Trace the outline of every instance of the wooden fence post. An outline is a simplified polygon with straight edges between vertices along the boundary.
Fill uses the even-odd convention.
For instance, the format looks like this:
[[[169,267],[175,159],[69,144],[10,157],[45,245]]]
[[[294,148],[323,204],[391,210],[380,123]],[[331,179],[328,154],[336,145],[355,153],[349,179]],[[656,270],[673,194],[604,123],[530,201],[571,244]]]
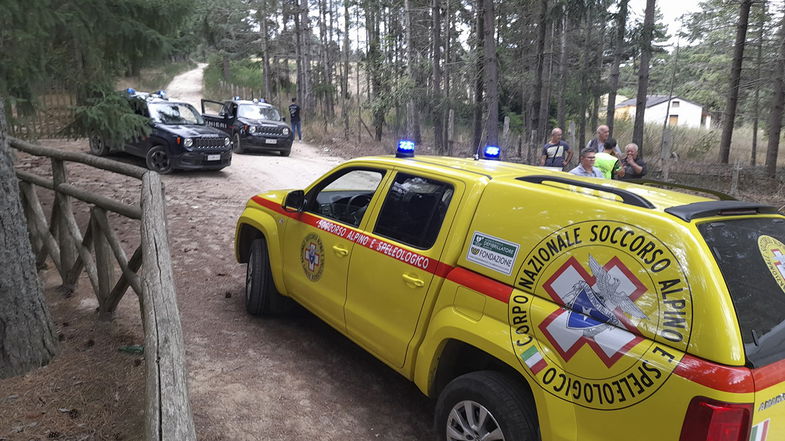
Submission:
[[[103,229],[96,219],[96,212],[102,208],[92,207],[90,220],[93,233],[93,245],[95,252],[95,258],[98,282],[99,312],[99,319],[104,320],[112,320],[113,311],[107,309],[107,303],[112,286],[111,285],[114,279],[114,265],[112,259],[112,252]]]
[[[730,191],[730,195],[734,196],[738,196],[739,190],[738,191],[740,173],[741,169],[740,160],[736,159],[732,172],[731,186]]]
[[[63,270],[64,277],[62,287],[65,293],[70,294],[74,290],[78,276],[70,271],[76,261],[76,246],[73,241],[68,232],[68,224],[65,212],[71,210],[71,204],[70,197],[57,191],[55,194],[55,205],[57,208],[56,220],[53,209],[53,223],[56,223],[60,253],[60,265]],[[67,173],[63,161],[58,159],[52,158],[52,170],[54,187],[67,182]]]

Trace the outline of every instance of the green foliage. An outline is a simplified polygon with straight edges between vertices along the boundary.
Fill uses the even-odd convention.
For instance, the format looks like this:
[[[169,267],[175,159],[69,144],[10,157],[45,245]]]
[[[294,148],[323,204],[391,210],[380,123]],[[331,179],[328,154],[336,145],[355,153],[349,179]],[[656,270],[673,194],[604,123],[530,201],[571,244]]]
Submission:
[[[120,144],[129,139],[148,135],[151,130],[147,118],[136,114],[133,106],[137,104],[138,99],[129,99],[120,93],[115,92],[101,95],[102,91],[96,91],[96,98],[88,98],[86,105],[78,106],[75,110],[75,120],[65,129],[65,134],[73,136],[88,133],[99,137],[111,144]]]
[[[48,0],[30,0],[25,2],[10,0],[4,0],[0,8],[3,12],[0,23],[0,95],[13,100],[33,98],[38,92],[54,84],[74,92],[77,99],[77,119],[67,130],[72,136],[89,134],[91,129],[102,132],[110,126],[118,129],[118,137],[140,132],[127,106],[120,104],[117,99],[110,98],[115,79],[123,73],[136,73],[142,66],[172,54],[180,26],[186,22],[192,0],[77,0],[68,1]],[[119,123],[109,122],[109,118],[120,119]]]

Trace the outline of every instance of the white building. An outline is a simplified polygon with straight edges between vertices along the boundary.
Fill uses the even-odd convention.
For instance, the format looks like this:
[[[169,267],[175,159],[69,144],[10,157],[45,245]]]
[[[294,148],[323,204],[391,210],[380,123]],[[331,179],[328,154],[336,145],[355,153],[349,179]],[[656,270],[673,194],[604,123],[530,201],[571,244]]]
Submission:
[[[677,96],[673,96],[670,100],[670,108],[668,108],[668,96],[660,95],[651,95],[647,97],[645,116],[645,122],[663,124],[667,114],[668,126],[679,126],[693,128],[710,128],[711,124],[711,117],[700,105],[681,98]],[[616,105],[615,116],[618,118],[625,118],[634,119],[636,112],[636,98],[631,98]]]

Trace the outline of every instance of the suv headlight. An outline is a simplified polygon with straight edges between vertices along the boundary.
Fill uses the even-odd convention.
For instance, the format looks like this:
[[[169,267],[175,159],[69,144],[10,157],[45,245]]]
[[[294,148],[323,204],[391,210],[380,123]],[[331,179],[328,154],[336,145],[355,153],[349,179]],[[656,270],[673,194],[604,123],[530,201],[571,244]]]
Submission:
[[[183,145],[186,147],[191,147],[193,144],[193,139],[191,138],[185,138],[183,142]]]
[[[230,142],[230,140],[227,136],[227,138],[224,138],[224,146],[229,146]]]
[[[256,127],[254,126],[250,126],[248,131],[249,131],[250,134],[252,134],[256,133]]]
[[[290,132],[288,128],[283,128],[282,132],[285,136],[289,134],[289,132]]]

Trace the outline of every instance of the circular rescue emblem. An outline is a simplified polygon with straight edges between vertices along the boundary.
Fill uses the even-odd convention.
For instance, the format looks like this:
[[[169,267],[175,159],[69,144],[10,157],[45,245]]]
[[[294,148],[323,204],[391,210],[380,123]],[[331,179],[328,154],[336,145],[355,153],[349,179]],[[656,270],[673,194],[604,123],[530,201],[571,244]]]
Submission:
[[[758,246],[764,261],[779,287],[785,292],[785,245],[773,237],[765,235],[761,235],[758,239]]]
[[[584,407],[603,410],[621,409],[641,402],[657,391],[677,366],[689,342],[692,319],[691,293],[687,278],[677,256],[652,234],[633,225],[612,221],[587,221],[560,229],[545,238],[526,257],[516,279],[516,289],[508,302],[512,345],[522,366],[545,391],[559,398]]]
[[[321,240],[318,235],[314,233],[309,233],[304,239],[301,246],[301,264],[308,279],[312,281],[318,281],[322,275],[324,264],[324,248]]]

